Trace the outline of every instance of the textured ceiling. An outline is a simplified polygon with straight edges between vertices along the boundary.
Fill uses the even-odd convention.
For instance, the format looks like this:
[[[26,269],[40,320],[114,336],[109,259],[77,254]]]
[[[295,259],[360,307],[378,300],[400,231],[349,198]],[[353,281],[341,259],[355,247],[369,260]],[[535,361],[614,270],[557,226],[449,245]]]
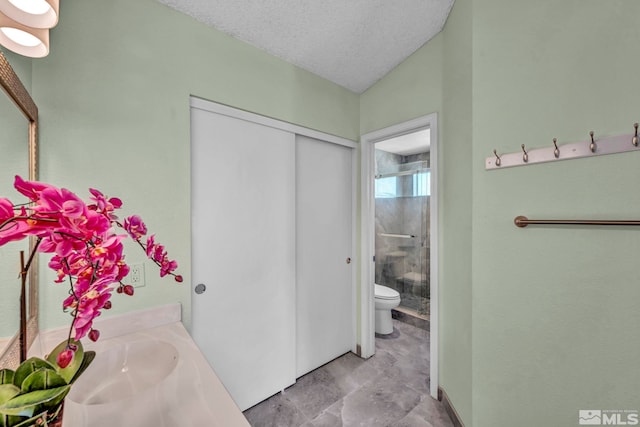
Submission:
[[[381,78],[439,32],[443,28],[454,0],[157,0],[162,3],[232,36],[357,93],[361,93]]]

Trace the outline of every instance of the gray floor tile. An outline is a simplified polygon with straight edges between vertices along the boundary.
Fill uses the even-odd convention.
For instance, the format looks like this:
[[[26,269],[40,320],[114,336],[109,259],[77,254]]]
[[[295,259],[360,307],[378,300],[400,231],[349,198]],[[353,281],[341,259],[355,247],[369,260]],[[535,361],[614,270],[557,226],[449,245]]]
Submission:
[[[295,405],[279,393],[244,412],[245,417],[253,427],[270,427],[299,426],[305,423],[307,419]]]
[[[419,404],[409,413],[405,419],[398,423],[398,427],[411,426],[419,427],[420,426],[447,427],[454,427],[452,422],[441,403],[433,399],[427,395],[423,395]]]
[[[376,336],[376,354],[366,361],[350,353],[346,354],[298,379],[296,383],[284,391],[245,411],[245,415],[252,426],[307,427],[452,427],[452,423],[441,404],[429,396],[429,332],[394,319],[394,332],[387,336]]]
[[[386,376],[376,381],[364,386],[344,398],[344,406],[342,412],[342,421],[344,427],[356,427],[389,426],[406,416],[420,401],[420,394],[403,384],[391,381]]]

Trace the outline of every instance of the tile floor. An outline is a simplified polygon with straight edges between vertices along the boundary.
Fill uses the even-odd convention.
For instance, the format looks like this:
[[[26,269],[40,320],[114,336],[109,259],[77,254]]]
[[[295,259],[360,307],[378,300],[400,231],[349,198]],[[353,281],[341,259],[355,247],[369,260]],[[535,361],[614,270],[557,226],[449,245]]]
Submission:
[[[243,413],[253,427],[447,427],[454,427],[441,403],[431,398],[428,393],[429,332],[394,319],[394,333],[384,337],[376,336],[376,354],[367,361],[349,353],[299,378],[296,384],[247,410]]]

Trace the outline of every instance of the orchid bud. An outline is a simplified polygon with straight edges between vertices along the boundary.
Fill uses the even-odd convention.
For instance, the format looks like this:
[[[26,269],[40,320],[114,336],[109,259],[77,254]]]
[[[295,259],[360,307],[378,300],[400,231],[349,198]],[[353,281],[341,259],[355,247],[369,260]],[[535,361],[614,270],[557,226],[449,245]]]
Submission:
[[[131,296],[134,294],[134,287],[131,285],[125,285],[123,288],[125,294]]]
[[[180,275],[176,275],[175,277],[175,281],[181,283],[183,282],[183,277]]]
[[[100,336],[100,332],[97,330],[93,329],[89,332],[88,336],[90,340],[95,342],[96,341],[98,340]]]
[[[59,367],[63,369],[67,367],[71,362],[73,359],[74,355],[74,351],[69,348],[68,348],[63,351],[59,353],[56,359],[56,361]]]

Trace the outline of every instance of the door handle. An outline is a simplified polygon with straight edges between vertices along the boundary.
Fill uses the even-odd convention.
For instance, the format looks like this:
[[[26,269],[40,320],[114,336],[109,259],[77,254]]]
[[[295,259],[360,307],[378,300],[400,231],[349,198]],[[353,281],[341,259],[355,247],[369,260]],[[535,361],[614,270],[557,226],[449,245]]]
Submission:
[[[204,293],[206,290],[206,285],[205,285],[201,283],[201,284],[196,285],[194,290],[197,295]]]

